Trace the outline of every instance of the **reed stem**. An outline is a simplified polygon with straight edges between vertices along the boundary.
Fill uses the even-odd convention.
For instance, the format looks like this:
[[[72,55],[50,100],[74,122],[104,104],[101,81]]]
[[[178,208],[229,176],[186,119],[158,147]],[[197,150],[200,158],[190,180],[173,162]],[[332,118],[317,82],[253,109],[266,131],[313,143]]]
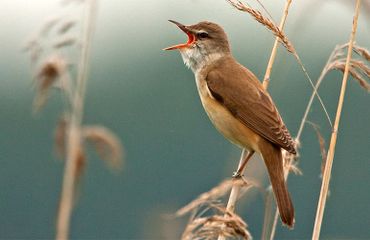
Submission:
[[[272,69],[275,59],[279,42],[279,37],[276,37],[275,40],[270,57],[267,67],[263,82],[263,86],[266,90],[268,86],[270,81],[270,77]],[[236,203],[241,189],[241,185],[234,185],[231,191],[226,209],[227,211],[234,212]],[[292,0],[287,0],[284,9],[284,13],[282,17],[279,26],[279,30],[283,30],[289,10],[290,5]],[[247,150],[243,148],[239,162],[240,166],[242,162],[247,154]],[[217,240],[225,240],[225,237],[220,235]],[[242,173],[243,175],[245,169],[246,168],[242,169]]]
[[[353,19],[352,29],[350,37],[347,56],[346,61],[345,70],[343,76],[342,84],[337,108],[336,116],[332,132],[331,137],[328,153],[324,170],[323,177],[320,194],[315,221],[312,238],[314,240],[318,240],[320,235],[321,228],[326,202],[331,174],[336,144],[339,123],[343,106],[345,93],[348,79],[353,46],[355,39],[357,28],[358,19],[360,10],[361,0],[356,1],[355,11]]]
[[[263,84],[264,89],[267,89],[270,82],[270,78],[272,70],[273,65],[275,61],[277,50],[279,43],[279,37],[276,37],[275,40],[271,53],[270,57],[266,70],[263,82],[262,84]],[[282,17],[279,25],[279,29],[282,31],[284,28],[286,20],[292,0],[287,0],[284,9],[284,13]]]
[[[315,95],[315,92],[312,92],[303,117],[301,121],[299,129],[297,133],[296,138],[298,140],[300,140],[301,135],[303,131],[305,124],[307,120],[308,115],[311,109]],[[325,67],[321,73],[314,87],[316,90],[317,92],[326,74],[327,73],[326,68],[332,61],[333,60],[336,53],[337,47],[331,54],[329,58],[326,63]]]
[[[70,220],[72,212],[76,178],[76,160],[78,157],[81,145],[81,125],[83,114],[83,107],[88,71],[88,62],[90,54],[91,44],[91,40],[95,21],[96,9],[96,0],[91,0],[86,3],[86,13],[82,36],[81,54],[79,63],[77,79],[72,102],[72,106],[67,136],[67,152],[60,203],[57,220],[56,233],[56,240],[68,240],[70,224]]]

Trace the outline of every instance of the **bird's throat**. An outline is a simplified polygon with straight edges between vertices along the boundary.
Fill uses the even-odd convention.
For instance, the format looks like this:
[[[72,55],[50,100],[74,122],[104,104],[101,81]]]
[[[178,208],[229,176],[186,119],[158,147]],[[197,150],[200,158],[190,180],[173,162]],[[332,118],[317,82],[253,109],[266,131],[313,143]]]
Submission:
[[[191,47],[193,48],[184,48],[180,50],[181,55],[183,59],[185,65],[192,70],[195,74],[205,67],[209,65],[223,57],[226,54],[220,53],[214,53],[208,54],[201,51],[202,50],[196,47]]]

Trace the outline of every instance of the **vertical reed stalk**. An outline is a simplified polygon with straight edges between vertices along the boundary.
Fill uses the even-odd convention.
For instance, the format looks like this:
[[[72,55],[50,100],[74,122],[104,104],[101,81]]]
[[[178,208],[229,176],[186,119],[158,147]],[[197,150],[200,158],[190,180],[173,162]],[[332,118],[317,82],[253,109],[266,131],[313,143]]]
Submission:
[[[267,67],[263,82],[263,86],[266,90],[268,86],[270,81],[270,77],[272,69],[275,59],[279,42],[279,37],[276,37],[272,50],[269,61]],[[226,210],[230,212],[234,212],[235,206],[240,192],[241,186],[239,185],[234,185],[232,188],[229,199],[227,205]],[[290,5],[292,0],[287,0],[284,9],[284,13],[282,17],[279,26],[279,30],[283,30],[289,10]],[[243,149],[242,152],[239,163],[240,166],[247,155],[247,153],[246,149]],[[225,237],[220,235],[217,240],[225,240]],[[245,169],[242,169],[243,174]]]
[[[314,91],[311,95],[302,119],[301,122],[299,129],[296,136],[296,139],[299,141],[305,125],[308,117],[308,115],[311,109],[315,95],[315,93]],[[323,70],[320,75],[316,83],[314,88],[315,88],[317,92],[327,72]],[[332,52],[325,65],[326,66],[328,66],[329,63],[333,61],[334,57],[335,53],[336,55],[336,49],[339,47],[335,47],[337,48]]]
[[[67,141],[67,154],[61,195],[56,228],[56,240],[64,240],[68,239],[69,233],[70,220],[72,212],[74,196],[76,177],[75,173],[77,165],[76,164],[81,145],[81,125],[83,114],[83,108],[88,70],[88,62],[90,54],[92,34],[95,22],[96,8],[96,0],[91,0],[86,3],[86,9],[82,37],[81,53],[78,70],[78,73],[72,106],[71,114],[69,123]]]
[[[271,53],[270,57],[266,70],[263,82],[262,84],[263,84],[264,89],[267,89],[270,81],[270,78],[273,65],[276,57],[277,49],[277,48],[279,44],[279,37],[276,37]],[[279,26],[279,28],[282,32],[283,30],[285,25],[286,19],[288,15],[289,10],[292,0],[287,0],[284,9],[284,13],[282,17]]]
[[[361,0],[356,1],[355,11],[353,19],[352,29],[350,38],[349,43],[347,56],[346,60],[345,69],[342,82],[341,90],[338,102],[337,111],[330,142],[328,153],[324,170],[322,184],[320,194],[315,221],[312,238],[313,240],[317,240],[319,239],[322,222],[324,212],[325,208],[329,185],[335,150],[337,137],[338,128],[340,120],[344,99],[346,88],[349,72],[353,46],[355,39],[359,14],[360,10]]]

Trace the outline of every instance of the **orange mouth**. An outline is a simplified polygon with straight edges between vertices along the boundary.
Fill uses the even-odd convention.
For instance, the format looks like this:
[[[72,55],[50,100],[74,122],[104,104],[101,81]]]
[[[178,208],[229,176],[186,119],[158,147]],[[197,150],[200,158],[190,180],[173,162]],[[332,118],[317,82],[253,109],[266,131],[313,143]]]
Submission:
[[[172,20],[168,20],[178,26],[183,32],[187,34],[188,38],[187,42],[182,44],[179,44],[162,49],[165,50],[171,50],[185,48],[190,46],[196,41],[196,37],[195,36],[192,32],[188,30],[186,26],[184,26],[184,25]]]

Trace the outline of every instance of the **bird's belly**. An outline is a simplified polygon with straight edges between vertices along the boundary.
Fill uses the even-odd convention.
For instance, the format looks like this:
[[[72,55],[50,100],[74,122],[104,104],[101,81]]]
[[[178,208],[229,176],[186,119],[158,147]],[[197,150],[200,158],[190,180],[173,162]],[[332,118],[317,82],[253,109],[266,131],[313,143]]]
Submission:
[[[198,89],[200,96],[202,104],[208,116],[216,128],[229,140],[236,145],[242,148],[245,148],[259,152],[258,143],[260,139],[260,136],[251,130],[240,121],[236,118],[223,106],[216,100],[212,97],[205,82],[198,84]]]

